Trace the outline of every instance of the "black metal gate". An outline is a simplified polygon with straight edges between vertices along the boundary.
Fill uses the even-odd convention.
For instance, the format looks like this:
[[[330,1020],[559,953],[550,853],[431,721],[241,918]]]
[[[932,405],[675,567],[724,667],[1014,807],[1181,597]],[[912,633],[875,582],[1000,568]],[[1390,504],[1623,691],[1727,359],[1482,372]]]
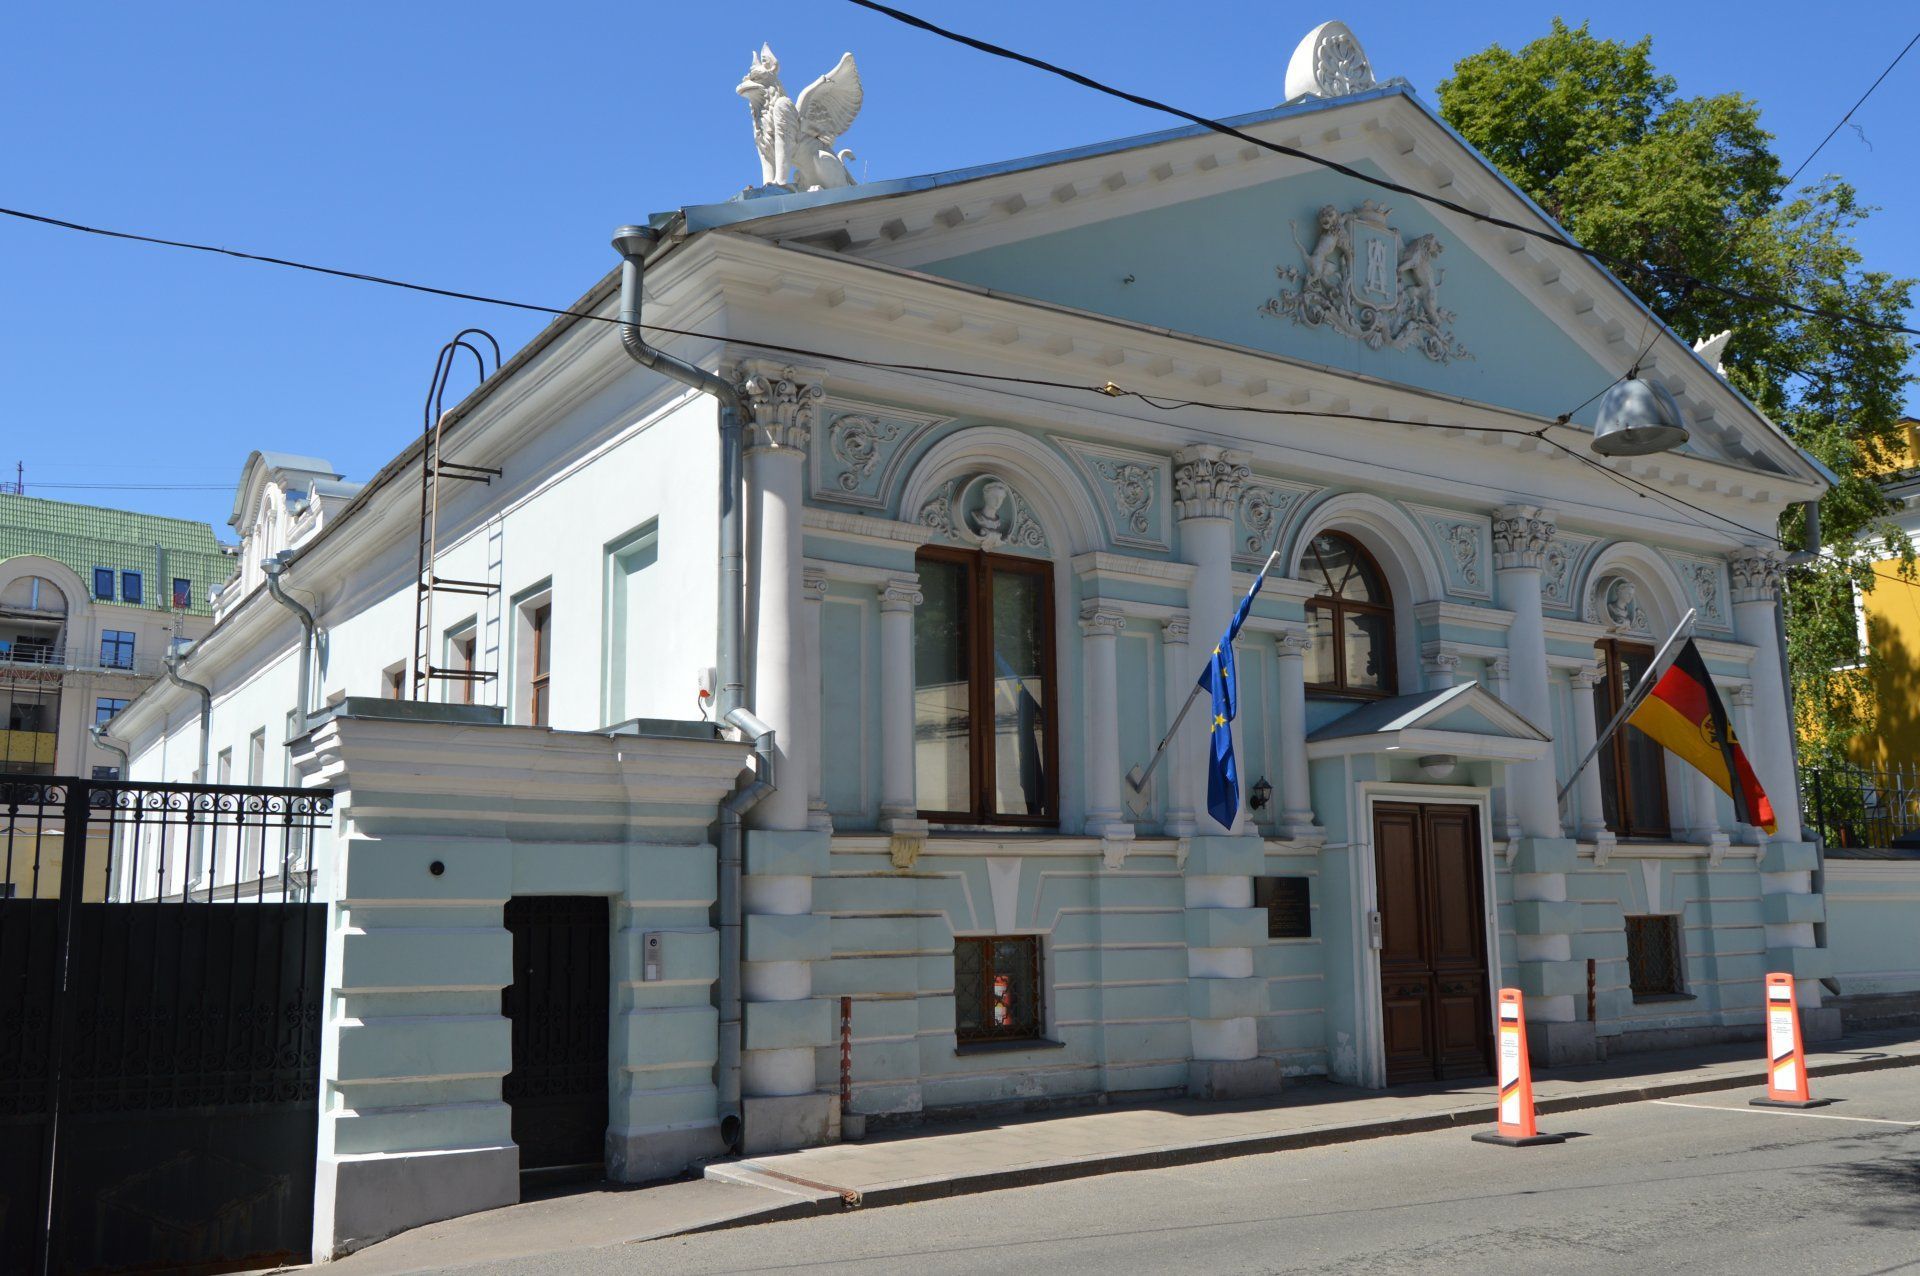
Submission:
[[[0,1164],[0,1272],[224,1271],[310,1257],[318,1111],[318,1073],[325,906],[311,902],[314,835],[332,805],[327,791],[0,776]]]
[[[603,1170],[609,1110],[610,900],[592,896],[515,896],[505,906],[505,924],[512,937],[513,982],[502,991],[502,1013],[511,1020],[512,1064],[503,1082],[503,1097],[511,1109],[511,1133],[520,1150],[521,1173],[545,1176],[594,1173]]]

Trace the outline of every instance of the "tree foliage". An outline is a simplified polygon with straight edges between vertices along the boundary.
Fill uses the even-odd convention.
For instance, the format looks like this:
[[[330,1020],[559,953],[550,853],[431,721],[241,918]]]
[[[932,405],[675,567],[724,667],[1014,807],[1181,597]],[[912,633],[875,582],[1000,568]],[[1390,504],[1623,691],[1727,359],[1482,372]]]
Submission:
[[[1693,340],[1731,329],[1724,361],[1730,381],[1838,477],[1819,509],[1824,558],[1792,572],[1788,609],[1789,657],[1806,761],[1830,763],[1844,756],[1849,741],[1873,728],[1875,653],[1859,651],[1852,593],[1876,586],[1872,558],[1897,559],[1905,576],[1914,574],[1914,548],[1889,520],[1890,506],[1874,480],[1894,466],[1904,447],[1902,412],[1909,345],[1903,336],[1854,322],[1903,323],[1915,281],[1867,268],[1854,236],[1873,211],[1843,179],[1830,176],[1790,191],[1755,102],[1739,93],[1683,98],[1676,80],[1656,71],[1651,36],[1628,45],[1555,20],[1549,32],[1514,52],[1497,45],[1461,60],[1439,90],[1442,116],[1589,250],[1643,267],[1615,271],[1667,326]],[[1835,312],[1844,318],[1816,317],[1690,285],[1686,278]],[[1776,530],[1789,545],[1802,544],[1803,517],[1797,509]]]

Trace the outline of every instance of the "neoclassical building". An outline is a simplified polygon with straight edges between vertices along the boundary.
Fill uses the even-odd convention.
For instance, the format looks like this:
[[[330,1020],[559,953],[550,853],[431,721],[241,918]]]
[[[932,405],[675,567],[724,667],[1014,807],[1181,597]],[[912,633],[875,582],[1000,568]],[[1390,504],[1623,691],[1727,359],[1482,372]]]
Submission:
[[[443,456],[500,473],[441,496],[433,572],[485,588],[434,600],[425,699],[410,693],[421,509],[417,442],[293,545],[281,579],[318,622],[307,689],[300,618],[243,576],[184,667],[211,690],[215,749],[267,727],[307,783],[333,786],[339,815],[320,870],[333,907],[317,1236],[327,1254],[418,1221],[515,1198],[517,1171],[591,1157],[630,1180],[671,1174],[704,1157],[837,1139],[848,1122],[1106,1095],[1257,1096],[1303,1074],[1377,1087],[1488,1074],[1496,988],[1526,990],[1537,1066],[1659,1043],[1758,1035],[1764,973],[1790,970],[1819,1008],[1824,910],[1799,826],[1776,615],[1778,514],[1825,491],[1823,471],[1611,276],[1573,251],[1209,131],[1185,128],[956,172],[807,191],[775,186],[664,214],[621,236],[625,265],[517,354],[447,417]],[[1377,83],[1346,29],[1316,29],[1279,105],[1232,121],[1248,133],[1520,225],[1554,228],[1401,82]],[[574,1152],[542,1147],[536,1099],[517,1089],[516,941],[584,898],[565,924],[599,932],[606,1030]],[[1727,799],[1635,732],[1611,744],[1561,803],[1555,794],[1658,642],[1686,615],[1780,816],[1773,836],[1736,823]],[[1239,640],[1241,810],[1224,826],[1206,813],[1204,712],[1190,715],[1144,787],[1128,782],[1173,720],[1254,572],[1279,556]],[[1597,401],[1626,377],[1670,392],[1691,440],[1664,454],[1604,459],[1590,451]],[[156,686],[122,715],[138,776],[184,777],[198,727],[178,687]]]

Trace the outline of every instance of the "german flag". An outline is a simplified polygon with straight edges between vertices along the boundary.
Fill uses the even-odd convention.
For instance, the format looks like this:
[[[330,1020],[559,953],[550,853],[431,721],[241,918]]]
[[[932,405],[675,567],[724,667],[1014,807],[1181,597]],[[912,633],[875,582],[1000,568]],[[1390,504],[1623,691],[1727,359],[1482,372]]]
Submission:
[[[1629,723],[1706,776],[1733,799],[1737,819],[1772,834],[1776,828],[1775,814],[1734,732],[1725,709],[1693,640],[1688,638],[1659,682],[1627,719]]]

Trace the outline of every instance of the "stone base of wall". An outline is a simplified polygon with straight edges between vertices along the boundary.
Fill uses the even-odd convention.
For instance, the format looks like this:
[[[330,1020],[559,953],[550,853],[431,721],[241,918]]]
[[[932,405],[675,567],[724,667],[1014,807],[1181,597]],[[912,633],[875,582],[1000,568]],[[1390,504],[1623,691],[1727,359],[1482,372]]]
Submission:
[[[1532,1066],[1543,1068],[1571,1066],[1595,1062],[1599,1057],[1595,1027],[1591,1022],[1539,1021],[1529,1021],[1526,1026],[1529,1061]]]
[[[1608,1057],[1653,1051],[1673,1050],[1742,1042],[1759,1042],[1764,1035],[1764,1026],[1756,1022],[1748,1025],[1715,1025],[1646,1029],[1623,1032],[1601,1039],[1602,1055]]]
[[[1278,1058],[1257,1057],[1252,1059],[1228,1061],[1189,1061],[1188,1095],[1193,1098],[1215,1100],[1233,1100],[1268,1096],[1280,1093],[1283,1083],[1283,1068]]]
[[[519,1147],[498,1147],[319,1159],[316,1169],[316,1200],[313,1251],[316,1262],[337,1258],[413,1227],[519,1202]]]
[[[741,1154],[749,1156],[794,1150],[839,1142],[841,1137],[838,1095],[823,1093],[811,1093],[802,1095],[746,1097],[742,1101],[743,1140]]]
[[[641,1183],[677,1177],[698,1163],[724,1157],[728,1151],[715,1120],[692,1126],[624,1132],[608,1130],[606,1146],[607,1177],[614,1182]]]

